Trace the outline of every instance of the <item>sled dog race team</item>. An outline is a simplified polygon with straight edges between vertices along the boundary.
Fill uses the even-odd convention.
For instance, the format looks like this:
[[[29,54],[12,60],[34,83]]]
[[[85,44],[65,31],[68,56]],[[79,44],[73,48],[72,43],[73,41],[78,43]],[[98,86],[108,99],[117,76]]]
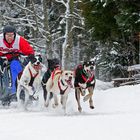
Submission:
[[[59,59],[55,58],[46,58],[47,66],[43,65],[43,60],[41,54],[37,54],[34,49],[24,37],[20,36],[16,31],[15,27],[11,25],[7,25],[3,27],[3,31],[0,35],[0,94],[0,106],[10,106],[12,102],[17,102],[17,107],[21,107],[28,111],[28,105],[39,100],[39,94],[42,94],[43,97],[44,107],[51,107],[55,108],[60,104],[64,113],[67,113],[67,105],[68,107],[67,101],[72,88],[75,93],[75,99],[77,103],[77,111],[82,112],[82,108],[81,101],[85,102],[88,101],[90,109],[94,109],[93,99],[93,95],[95,84],[95,61],[91,60],[82,62],[82,63],[76,66],[74,70],[62,69]],[[42,70],[45,66],[45,71]]]

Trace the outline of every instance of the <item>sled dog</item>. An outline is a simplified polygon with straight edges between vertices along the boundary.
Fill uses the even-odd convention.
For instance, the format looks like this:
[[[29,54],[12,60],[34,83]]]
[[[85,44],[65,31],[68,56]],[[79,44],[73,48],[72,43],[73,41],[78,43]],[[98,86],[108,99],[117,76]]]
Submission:
[[[77,68],[75,70],[75,79],[74,83],[75,89],[75,95],[78,106],[78,111],[81,112],[82,110],[82,108],[80,102],[80,97],[81,95],[84,96],[83,100],[84,102],[88,100],[89,100],[89,105],[91,109],[94,109],[93,101],[92,96],[93,98],[93,92],[95,85],[95,77],[94,73],[95,67],[95,62],[93,61],[87,61],[89,62],[85,62],[82,64],[77,66]],[[88,90],[88,94],[86,96],[86,90]]]
[[[42,59],[40,55],[36,55],[31,57],[29,62],[25,67],[23,71],[18,75],[17,82],[17,94],[16,92],[17,97],[18,105],[24,105],[22,106],[26,109],[28,108],[26,108],[28,104],[31,99],[33,100],[37,100],[38,98],[36,93],[40,90],[41,86],[41,75],[42,63]]]
[[[42,80],[41,84],[42,82],[43,94],[44,100],[46,101],[47,94],[46,85],[47,82],[51,75],[51,73],[55,70],[53,69],[60,68],[59,60],[56,58],[52,58],[54,59],[47,59],[47,61],[48,65],[47,70],[44,74]],[[50,99],[52,96],[51,94]]]
[[[52,73],[50,78],[48,80],[46,84],[47,96],[45,103],[46,107],[50,106],[49,105],[50,100],[50,96],[52,93],[52,99],[53,97],[54,101],[53,107],[55,108],[59,103],[58,99],[58,95],[60,95],[60,101],[62,105],[63,110],[64,108],[64,113],[66,113],[66,105],[68,97],[68,95],[70,91],[71,88],[73,87],[74,75],[73,71],[66,70],[62,70],[58,68],[56,68]]]

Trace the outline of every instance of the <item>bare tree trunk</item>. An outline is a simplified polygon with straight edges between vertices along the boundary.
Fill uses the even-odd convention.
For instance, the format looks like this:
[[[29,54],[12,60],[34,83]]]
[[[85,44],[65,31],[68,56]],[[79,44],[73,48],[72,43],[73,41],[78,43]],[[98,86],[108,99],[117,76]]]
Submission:
[[[36,35],[39,35],[37,33],[39,32],[38,21],[37,20],[37,16],[35,8],[34,0],[31,0],[32,10],[34,14],[34,17],[33,17],[35,21],[36,25],[35,35],[37,37]]]
[[[71,31],[72,25],[72,17],[71,19],[70,14],[74,13],[73,12],[73,0],[68,0],[66,4],[66,12],[65,10],[66,23],[65,34],[64,36],[65,40],[62,46],[62,67],[63,69],[70,66],[69,63],[70,65],[70,59],[72,52],[72,29]],[[66,60],[67,58],[68,62]],[[66,64],[67,62],[67,66]]]
[[[44,19],[44,29],[46,32],[45,37],[46,35],[46,52],[47,58],[52,58],[53,57],[52,44],[52,38],[49,30],[48,15],[47,8],[48,10],[47,1],[48,3],[52,1],[48,0],[50,1],[44,0],[43,1],[43,5]]]
[[[69,15],[67,21],[68,19],[68,44],[66,50],[66,59],[65,64],[66,68],[70,69],[72,66],[69,64],[72,64],[73,52],[73,29],[72,31],[73,23],[73,15],[72,17],[73,11],[73,3],[74,5],[73,0],[70,0],[68,4],[69,4]]]

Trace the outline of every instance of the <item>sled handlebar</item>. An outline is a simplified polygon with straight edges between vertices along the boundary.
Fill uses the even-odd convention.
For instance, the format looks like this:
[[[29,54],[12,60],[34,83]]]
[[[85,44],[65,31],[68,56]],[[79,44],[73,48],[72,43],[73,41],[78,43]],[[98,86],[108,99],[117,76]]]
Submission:
[[[15,52],[8,52],[1,55],[0,57],[4,56],[9,55],[9,54],[14,56],[15,55],[19,55],[17,54],[25,56],[26,55],[22,53],[17,51],[18,52],[13,51]]]

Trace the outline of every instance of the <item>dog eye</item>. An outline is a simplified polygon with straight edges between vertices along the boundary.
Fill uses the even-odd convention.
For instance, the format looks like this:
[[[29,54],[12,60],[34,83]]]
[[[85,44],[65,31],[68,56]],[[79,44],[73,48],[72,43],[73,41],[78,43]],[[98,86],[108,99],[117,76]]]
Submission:
[[[65,73],[65,75],[68,75],[68,73]]]
[[[95,64],[92,60],[91,64],[94,65]]]
[[[40,57],[39,56],[39,61],[42,62],[42,58]]]

